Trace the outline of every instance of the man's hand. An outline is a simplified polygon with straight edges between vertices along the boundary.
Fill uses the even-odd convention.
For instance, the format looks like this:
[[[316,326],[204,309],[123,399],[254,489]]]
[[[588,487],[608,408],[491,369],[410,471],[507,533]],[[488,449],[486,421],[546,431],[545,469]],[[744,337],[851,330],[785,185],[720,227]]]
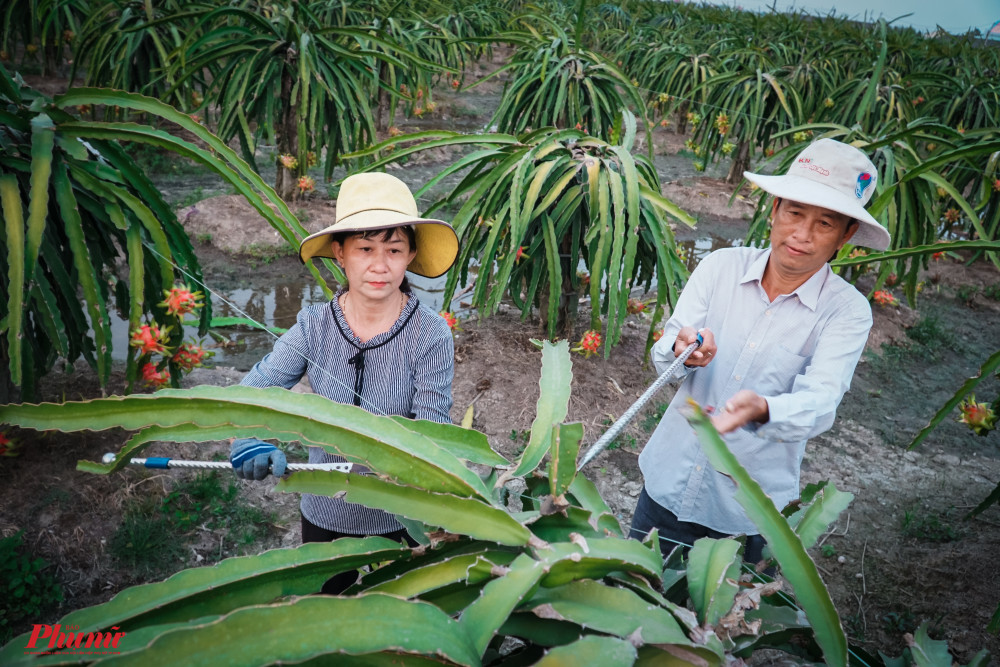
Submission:
[[[721,435],[737,429],[752,421],[766,423],[769,419],[769,409],[766,399],[755,392],[748,390],[741,390],[732,396],[726,403],[723,410],[712,417],[712,423]]]
[[[674,344],[674,354],[676,359],[691,343],[696,342],[697,337],[700,332],[703,338],[703,344],[690,355],[684,365],[690,367],[703,367],[709,364],[714,357],[717,350],[713,333],[707,328],[698,331],[691,327],[684,327],[679,331]]]

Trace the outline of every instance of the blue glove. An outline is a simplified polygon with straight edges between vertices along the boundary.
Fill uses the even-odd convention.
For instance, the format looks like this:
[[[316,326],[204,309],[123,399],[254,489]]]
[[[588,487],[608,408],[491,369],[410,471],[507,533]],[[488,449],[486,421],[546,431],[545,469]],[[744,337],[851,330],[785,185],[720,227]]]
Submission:
[[[285,472],[287,463],[285,454],[274,446],[255,438],[235,439],[231,446],[230,461],[234,469],[236,476],[242,479],[263,480],[269,473],[280,478]]]

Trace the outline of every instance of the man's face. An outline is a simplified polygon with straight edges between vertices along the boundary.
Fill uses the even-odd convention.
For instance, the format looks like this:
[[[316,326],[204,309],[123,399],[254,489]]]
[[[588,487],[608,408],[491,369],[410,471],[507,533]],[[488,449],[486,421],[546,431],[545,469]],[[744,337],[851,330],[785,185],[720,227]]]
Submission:
[[[807,278],[817,272],[853,235],[858,226],[848,216],[822,207],[782,199],[775,201],[772,213],[771,248],[771,261],[782,276]]]

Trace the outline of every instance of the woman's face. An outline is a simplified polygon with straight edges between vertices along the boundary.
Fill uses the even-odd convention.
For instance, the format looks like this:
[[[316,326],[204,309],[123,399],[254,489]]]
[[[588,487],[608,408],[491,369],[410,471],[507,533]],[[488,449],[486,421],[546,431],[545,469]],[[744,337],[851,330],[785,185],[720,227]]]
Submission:
[[[381,233],[377,233],[366,239],[360,235],[347,237],[343,242],[333,241],[332,245],[334,257],[344,271],[349,283],[351,293],[366,299],[378,301],[396,298],[407,267],[415,256],[417,249],[409,247],[409,242],[405,234],[397,228],[387,242]]]

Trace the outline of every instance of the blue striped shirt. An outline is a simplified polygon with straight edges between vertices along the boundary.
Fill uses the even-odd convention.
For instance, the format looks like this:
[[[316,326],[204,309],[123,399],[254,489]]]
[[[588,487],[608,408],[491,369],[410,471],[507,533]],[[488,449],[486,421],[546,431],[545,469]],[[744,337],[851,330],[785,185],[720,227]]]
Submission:
[[[360,406],[373,413],[450,423],[454,364],[453,337],[445,320],[411,295],[395,324],[387,331],[363,343],[353,334],[339,305],[341,290],[330,303],[310,306],[300,310],[296,323],[275,344],[273,350],[254,366],[240,383],[247,386],[292,388],[306,374],[313,392],[340,403],[355,403],[356,366],[349,361],[361,348],[365,348],[363,386],[360,392]],[[300,505],[303,516],[316,526],[338,532],[359,535],[383,534],[403,529],[391,514],[326,496],[303,494]],[[310,463],[339,462],[345,460],[317,447],[309,447]]]
[[[704,407],[721,406],[741,388],[755,391],[769,402],[769,421],[762,425],[751,424],[724,436],[729,448],[780,509],[799,496],[799,472],[807,440],[829,429],[864,348],[873,319],[867,299],[825,265],[791,294],[779,296],[772,302],[760,284],[771,250],[735,248],[714,251],[695,268],[659,341],[653,346],[653,361],[660,373],[674,360],[673,344],[682,326],[711,329],[718,348],[714,360],[706,367],[682,371],[688,374],[639,458],[648,496],[684,520],[730,534],[758,532],[733,497],[735,483],[710,465],[692,429],[678,410],[691,397]]]

